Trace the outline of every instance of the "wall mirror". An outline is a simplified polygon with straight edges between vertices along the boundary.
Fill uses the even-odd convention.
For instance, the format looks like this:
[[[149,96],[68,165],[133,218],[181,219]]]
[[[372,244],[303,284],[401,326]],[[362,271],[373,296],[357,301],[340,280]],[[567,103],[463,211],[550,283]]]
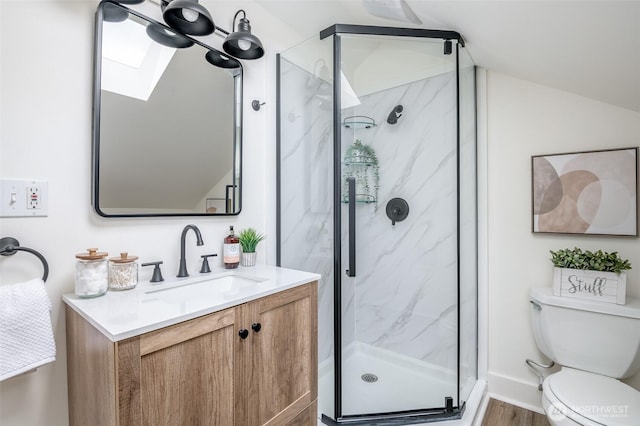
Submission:
[[[107,217],[229,215],[239,214],[241,208],[242,68],[240,62],[197,40],[184,35],[132,8],[104,1],[97,8],[95,35],[93,137],[93,205],[99,215]]]

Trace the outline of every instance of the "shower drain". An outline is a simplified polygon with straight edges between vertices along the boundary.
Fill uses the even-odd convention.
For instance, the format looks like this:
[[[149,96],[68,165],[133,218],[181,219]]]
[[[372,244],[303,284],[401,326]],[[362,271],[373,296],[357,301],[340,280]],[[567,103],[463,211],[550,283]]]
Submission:
[[[374,374],[368,373],[361,375],[361,378],[364,382],[371,383],[378,381],[378,376]]]

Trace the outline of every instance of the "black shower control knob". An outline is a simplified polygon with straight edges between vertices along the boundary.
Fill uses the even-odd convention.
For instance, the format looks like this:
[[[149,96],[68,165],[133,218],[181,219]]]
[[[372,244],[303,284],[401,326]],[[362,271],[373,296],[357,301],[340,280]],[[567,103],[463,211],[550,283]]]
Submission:
[[[240,329],[238,335],[239,335],[242,340],[243,338],[243,340],[247,338],[249,334],[249,331],[246,329]]]
[[[392,222],[392,226],[396,224],[396,222],[400,222],[406,219],[409,213],[409,206],[405,199],[399,198],[393,198],[387,203],[386,208],[386,213],[388,217]]]
[[[253,323],[251,327],[253,331],[257,333],[258,332],[261,330],[261,324],[259,323]]]

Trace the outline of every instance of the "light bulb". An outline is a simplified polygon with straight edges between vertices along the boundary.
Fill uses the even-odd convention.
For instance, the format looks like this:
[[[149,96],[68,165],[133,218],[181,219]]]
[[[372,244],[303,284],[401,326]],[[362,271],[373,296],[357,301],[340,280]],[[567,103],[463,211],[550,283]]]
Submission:
[[[182,8],[182,15],[184,19],[190,22],[194,22],[198,20],[199,14],[197,11],[194,11],[186,8]]]
[[[245,51],[250,49],[251,45],[251,42],[244,40],[238,40],[238,46],[241,50]]]

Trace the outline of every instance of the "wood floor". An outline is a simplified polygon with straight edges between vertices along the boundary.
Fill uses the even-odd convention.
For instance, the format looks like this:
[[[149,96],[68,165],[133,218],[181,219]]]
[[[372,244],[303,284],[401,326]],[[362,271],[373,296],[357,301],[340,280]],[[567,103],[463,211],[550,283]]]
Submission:
[[[491,399],[486,410],[482,424],[482,426],[548,426],[550,425],[545,416],[541,414],[508,404],[499,400]]]

